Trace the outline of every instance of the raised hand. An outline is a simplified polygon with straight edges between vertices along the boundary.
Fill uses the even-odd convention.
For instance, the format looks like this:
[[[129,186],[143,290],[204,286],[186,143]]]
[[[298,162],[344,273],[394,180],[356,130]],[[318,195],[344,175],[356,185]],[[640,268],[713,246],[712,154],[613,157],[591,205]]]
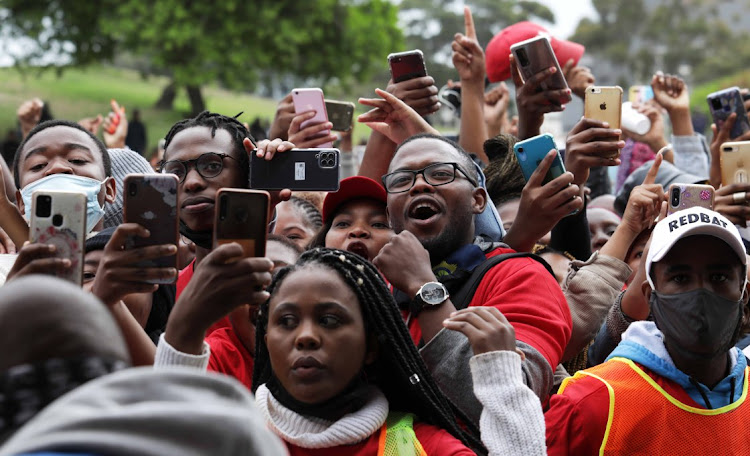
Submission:
[[[114,100],[111,100],[111,106],[112,110],[104,120],[102,124],[103,130],[103,137],[105,145],[109,148],[124,148],[128,130],[128,122],[124,107],[120,107],[118,103]]]
[[[645,229],[652,227],[657,217],[660,213],[662,202],[666,201],[666,196],[663,187],[659,184],[655,183],[659,168],[663,160],[662,154],[657,154],[653,163],[641,185],[635,187],[630,194],[620,227],[627,230],[633,237],[633,239]]]
[[[617,129],[610,129],[608,123],[597,120],[582,118],[571,130],[566,139],[565,168],[574,174],[574,183],[582,187],[588,179],[590,168],[597,166],[618,166],[621,160],[617,157],[620,149],[626,144],[623,140],[613,141],[609,138],[619,138],[621,131]]]
[[[534,244],[545,235],[564,217],[572,213],[583,209],[583,201],[580,195],[580,187],[573,183],[574,175],[568,171],[547,183],[543,184],[544,179],[557,155],[557,151],[551,150],[540,163],[524,187],[516,219],[503,240],[517,251],[530,251]]]
[[[506,132],[510,126],[510,122],[508,118],[508,107],[510,100],[509,91],[505,82],[502,82],[484,94],[484,116],[488,137],[491,138],[496,136],[501,133]]]
[[[637,110],[638,112],[647,116],[651,123],[651,127],[649,131],[643,135],[624,129],[625,133],[630,137],[636,141],[641,142],[646,144],[656,153],[662,148],[667,145],[665,134],[664,121],[660,110],[656,104],[649,103],[643,104],[633,104],[633,108]]]
[[[468,82],[484,84],[485,74],[485,57],[482,48],[478,42],[471,12],[468,7],[464,7],[464,14],[465,34],[456,33],[452,45],[452,58],[453,64],[458,72],[462,82]]]
[[[295,115],[295,110],[291,92],[278,102],[274,120],[269,131],[269,138],[279,138],[283,140],[287,140],[290,125]]]
[[[301,124],[315,117],[317,111],[311,110],[295,115],[289,125],[288,136],[289,141],[301,148],[315,148],[327,143],[331,143],[337,139],[336,134],[330,131],[333,125],[331,122],[325,122],[314,124],[309,124],[302,128]]]
[[[660,105],[670,112],[676,109],[689,110],[690,102],[688,88],[683,79],[675,75],[665,74],[660,71],[653,75],[651,84],[654,94],[654,100]]]
[[[413,109],[423,117],[436,112],[440,109],[440,104],[437,97],[438,91],[433,78],[429,76],[425,76],[396,83],[390,80],[386,88],[386,92],[390,93]]]
[[[541,90],[541,84],[549,79],[558,70],[553,66],[536,74],[524,82],[514,57],[510,55],[511,74],[516,88],[516,102],[519,114],[518,136],[520,140],[526,139],[538,135],[546,113],[564,111],[564,104],[570,100],[571,89]]]
[[[21,129],[23,138],[25,138],[28,134],[40,121],[44,104],[42,100],[38,98],[34,98],[34,99],[26,101],[20,105],[17,111],[17,116]]]
[[[376,89],[376,94],[382,98],[360,98],[358,103],[375,108],[357,117],[358,121],[389,138],[394,143],[399,144],[408,138],[419,133],[425,133],[440,134],[427,123],[417,112],[395,96],[380,89]]]
[[[565,64],[562,70],[569,87],[574,94],[583,100],[585,97],[585,91],[587,87],[595,84],[595,78],[590,69],[583,66],[576,66],[574,60],[570,59]]]
[[[710,178],[710,184],[718,190],[722,183],[721,168],[721,153],[720,148],[723,143],[731,141],[746,141],[750,140],[750,131],[734,139],[731,139],[731,132],[734,125],[737,120],[737,113],[731,113],[721,127],[717,128],[716,124],[712,124],[711,127],[713,133],[713,137],[709,147],[711,155]]]

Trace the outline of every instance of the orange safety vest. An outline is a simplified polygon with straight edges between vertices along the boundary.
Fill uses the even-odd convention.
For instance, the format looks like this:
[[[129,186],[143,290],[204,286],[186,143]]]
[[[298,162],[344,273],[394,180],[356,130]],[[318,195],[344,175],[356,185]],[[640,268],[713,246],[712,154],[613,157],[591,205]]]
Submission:
[[[748,393],[748,375],[750,367],[745,369],[741,397],[733,403],[717,409],[701,409],[683,403],[669,394],[645,372],[631,360],[616,357],[600,365],[577,373],[563,382],[558,393],[562,394],[567,387],[586,376],[595,378],[605,385],[609,394],[609,413],[604,437],[599,451],[599,455],[689,455],[694,454],[733,455],[750,454],[750,402],[746,401]]]
[[[413,429],[413,423],[414,415],[405,413],[395,412],[390,412],[385,423],[383,425],[380,432],[378,450],[378,456],[427,456],[422,446],[416,436]]]

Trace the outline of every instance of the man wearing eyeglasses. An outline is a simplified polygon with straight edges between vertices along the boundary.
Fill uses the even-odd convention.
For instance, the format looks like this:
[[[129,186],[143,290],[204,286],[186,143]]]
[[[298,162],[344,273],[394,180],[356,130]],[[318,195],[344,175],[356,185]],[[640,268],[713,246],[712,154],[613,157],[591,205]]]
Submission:
[[[482,211],[487,201],[487,192],[478,185],[471,158],[456,144],[440,136],[417,135],[403,142],[396,151],[383,182],[388,194],[387,211],[393,229],[397,233],[373,261],[390,283],[398,290],[395,294],[400,305],[409,310],[409,325],[412,336],[423,343],[420,352],[440,387],[471,420],[478,424],[482,408],[473,394],[469,361],[473,355],[468,339],[462,333],[443,329],[444,322],[457,310],[449,295],[457,292],[471,275],[472,271],[490,257],[515,252],[505,245],[488,242],[474,234],[474,215]],[[529,258],[511,258],[496,265],[485,273],[468,305],[472,307],[487,307],[487,313],[479,312],[468,313],[462,323],[470,331],[487,331],[493,316],[490,307],[498,309],[514,327],[518,348],[525,357],[522,367],[525,383],[544,401],[553,386],[553,367],[558,365],[571,333],[572,323],[567,303],[554,277],[538,262]],[[472,360],[472,370],[497,361],[481,356]]]

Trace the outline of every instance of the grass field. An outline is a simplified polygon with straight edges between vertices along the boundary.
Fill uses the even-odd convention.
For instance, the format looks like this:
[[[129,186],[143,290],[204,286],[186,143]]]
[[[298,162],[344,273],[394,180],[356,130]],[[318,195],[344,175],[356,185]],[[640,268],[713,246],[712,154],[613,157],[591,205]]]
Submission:
[[[147,126],[149,146],[147,156],[175,122],[183,118],[189,110],[189,103],[184,91],[180,91],[173,110],[167,111],[154,109],[153,105],[168,82],[167,78],[159,77],[140,78],[139,72],[110,67],[98,66],[85,69],[67,69],[59,79],[54,72],[47,72],[39,76],[30,74],[23,78],[16,69],[0,68],[0,139],[4,137],[8,129],[16,125],[16,110],[23,101],[37,96],[48,102],[54,118],[76,120],[98,114],[106,115],[109,111],[109,100],[114,98],[130,112],[135,108],[140,109],[142,119]],[[257,116],[271,120],[275,112],[276,102],[270,99],[225,90],[210,86],[204,88],[203,93],[208,109],[232,116],[244,110],[241,121],[250,122]]]

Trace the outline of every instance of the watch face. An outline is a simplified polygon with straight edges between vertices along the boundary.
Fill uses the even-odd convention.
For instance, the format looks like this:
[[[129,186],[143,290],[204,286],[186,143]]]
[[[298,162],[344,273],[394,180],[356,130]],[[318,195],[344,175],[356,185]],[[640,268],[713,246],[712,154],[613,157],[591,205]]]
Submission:
[[[444,287],[439,283],[429,283],[424,285],[421,291],[421,296],[423,301],[427,304],[432,305],[436,305],[442,303],[446,297],[446,293]]]

